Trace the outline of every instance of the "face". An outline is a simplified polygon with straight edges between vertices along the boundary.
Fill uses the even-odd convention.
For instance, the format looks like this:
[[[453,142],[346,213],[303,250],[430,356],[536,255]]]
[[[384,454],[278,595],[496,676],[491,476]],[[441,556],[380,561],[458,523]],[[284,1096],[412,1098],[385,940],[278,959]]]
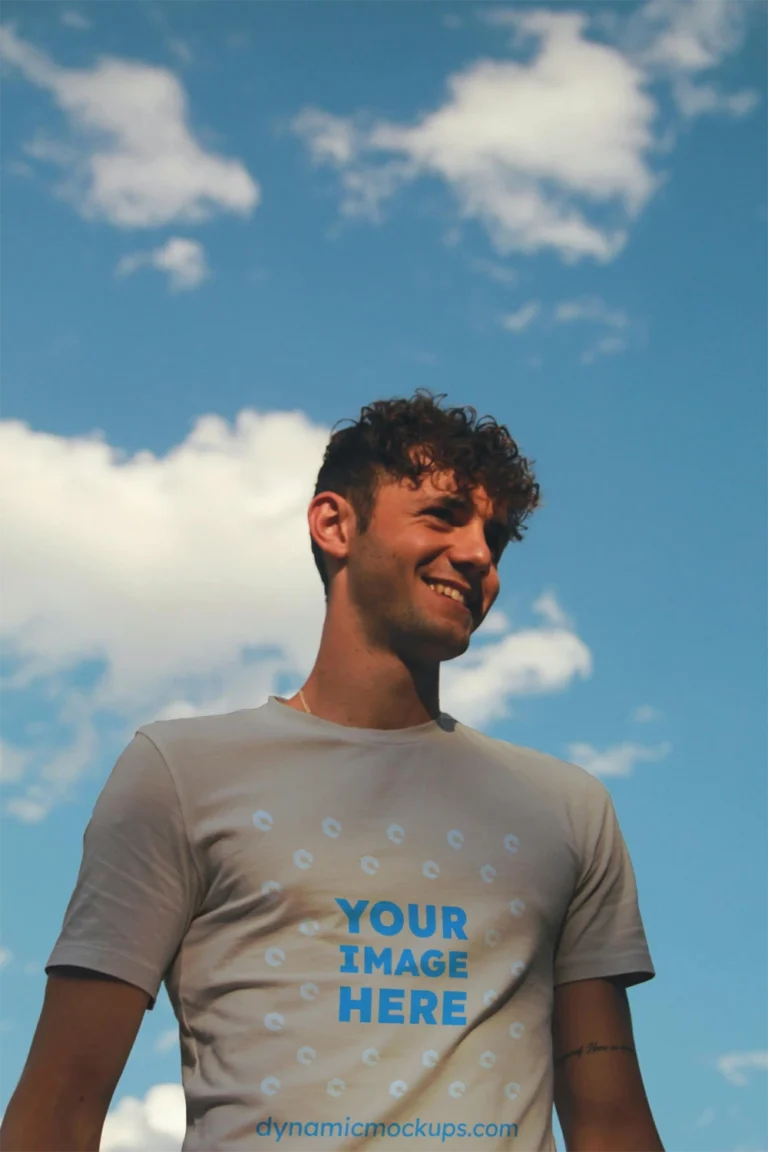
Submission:
[[[388,482],[379,488],[371,524],[363,535],[353,533],[348,546],[345,569],[345,594],[372,646],[396,652],[405,662],[429,664],[452,659],[467,651],[472,633],[478,628],[498,596],[500,585],[497,566],[508,538],[508,529],[502,510],[494,508],[483,487],[475,488],[465,500],[459,497],[452,474],[442,473],[424,477],[418,490],[405,483]]]

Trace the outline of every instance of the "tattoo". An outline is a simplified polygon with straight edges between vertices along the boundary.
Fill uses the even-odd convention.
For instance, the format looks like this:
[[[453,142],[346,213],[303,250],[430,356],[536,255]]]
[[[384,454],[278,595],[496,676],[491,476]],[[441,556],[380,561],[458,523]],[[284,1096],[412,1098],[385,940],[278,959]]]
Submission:
[[[561,1066],[571,1057],[580,1057],[585,1054],[588,1055],[599,1052],[616,1051],[625,1051],[635,1054],[635,1049],[629,1045],[602,1045],[594,1041],[590,1042],[566,1053],[554,1059],[555,1068]]]

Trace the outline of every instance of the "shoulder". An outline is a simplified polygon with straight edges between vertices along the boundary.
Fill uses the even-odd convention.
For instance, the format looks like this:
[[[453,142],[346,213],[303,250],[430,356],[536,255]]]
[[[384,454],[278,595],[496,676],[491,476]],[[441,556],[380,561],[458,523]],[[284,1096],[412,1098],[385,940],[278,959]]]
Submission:
[[[459,725],[461,733],[472,745],[477,754],[505,767],[508,772],[540,794],[543,800],[555,807],[563,807],[578,819],[611,805],[610,793],[602,781],[577,764],[539,750],[489,736],[465,725]]]
[[[258,730],[260,709],[246,709],[224,714],[206,714],[154,720],[137,728],[136,735],[146,737],[165,756],[176,754],[207,754],[217,747],[228,747],[252,740]]]
[[[579,765],[534,748],[518,745],[508,741],[493,737],[461,724],[460,729],[463,736],[472,742],[479,752],[493,759],[504,762],[511,771],[533,775],[543,780],[568,786],[578,791],[582,790],[595,795],[608,792],[601,781]]]

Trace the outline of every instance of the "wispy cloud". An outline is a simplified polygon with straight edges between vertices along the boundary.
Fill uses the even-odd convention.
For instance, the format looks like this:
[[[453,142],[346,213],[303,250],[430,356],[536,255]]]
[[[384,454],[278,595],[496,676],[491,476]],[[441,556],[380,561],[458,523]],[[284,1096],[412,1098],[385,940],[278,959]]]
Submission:
[[[536,319],[540,312],[540,304],[534,300],[514,312],[504,315],[500,321],[501,325],[505,330],[517,333],[524,331]]]
[[[61,23],[66,26],[76,30],[85,31],[92,28],[92,23],[80,12],[74,9],[64,9],[60,15]]]
[[[86,218],[102,219],[121,227],[156,227],[177,221],[200,222],[220,211],[249,215],[259,202],[260,188],[241,162],[204,150],[189,128],[186,93],[174,74],[167,69],[106,57],[89,69],[66,69],[54,63],[47,55],[22,39],[7,25],[0,28],[0,58],[30,82],[49,92],[67,119],[71,140],[36,139],[25,149],[30,156],[63,167],[67,176],[57,191]]]
[[[472,268],[483,275],[496,282],[505,285],[511,285],[517,282],[518,276],[516,270],[498,261],[481,258],[477,258],[472,261]]]
[[[634,708],[630,715],[631,721],[639,723],[646,723],[654,721],[661,718],[661,712],[652,705],[644,704]]]
[[[130,275],[143,267],[150,267],[167,274],[171,291],[189,290],[199,287],[210,275],[203,246],[199,242],[173,236],[162,246],[148,252],[139,252],[122,257],[116,268],[116,276],[123,277]]]
[[[1,969],[8,965],[12,958],[12,954],[10,950],[0,944],[0,969]]]
[[[462,218],[478,220],[499,253],[552,251],[568,263],[588,257],[601,262],[613,260],[625,245],[629,229],[663,180],[654,166],[670,128],[657,87],[666,84],[683,118],[710,113],[747,114],[756,104],[752,92],[721,93],[711,76],[701,79],[744,42],[747,4],[740,0],[710,0],[706,3],[652,0],[624,17],[524,6],[484,8],[480,17],[511,36],[511,58],[479,59],[448,77],[443,102],[406,123],[378,119],[359,109],[344,117],[313,106],[302,109],[293,122],[293,130],[304,141],[313,163],[329,165],[339,172],[342,214],[382,222],[384,204],[403,186],[425,177],[441,179],[453,195]]]
[[[756,107],[760,97],[751,89],[727,93],[711,79],[711,73],[743,45],[752,13],[759,7],[746,0],[709,0],[705,3],[683,3],[678,0],[649,0],[638,8],[622,30],[621,40],[627,52],[647,74],[650,79],[667,81],[679,112],[687,119],[706,114],[722,114],[736,118],[746,115]]]
[[[618,354],[626,350],[627,346],[626,340],[622,337],[614,335],[609,335],[601,338],[591,347],[585,350],[581,357],[581,364],[588,365],[593,363],[598,359],[606,356]]]
[[[768,1071],[768,1050],[752,1050],[726,1054],[718,1058],[717,1067],[726,1080],[734,1086],[745,1087],[748,1083],[747,1071],[752,1070]]]
[[[553,591],[546,591],[540,595],[533,605],[533,610],[543,616],[549,624],[559,628],[573,628],[573,623],[566,614]]]
[[[567,755],[570,760],[596,776],[615,777],[631,776],[637,763],[658,761],[666,757],[671,750],[671,745],[665,742],[655,747],[650,747],[628,742],[600,750],[587,743],[574,743],[567,746]]]
[[[171,1051],[179,1045],[179,1033],[178,1028],[174,1027],[164,1031],[156,1038],[154,1046],[156,1052],[161,1053],[165,1053]]]
[[[596,296],[585,296],[575,299],[561,302],[554,308],[554,320],[559,323],[585,322],[599,324],[618,329],[625,329],[630,321],[623,311],[609,308],[601,298]]]

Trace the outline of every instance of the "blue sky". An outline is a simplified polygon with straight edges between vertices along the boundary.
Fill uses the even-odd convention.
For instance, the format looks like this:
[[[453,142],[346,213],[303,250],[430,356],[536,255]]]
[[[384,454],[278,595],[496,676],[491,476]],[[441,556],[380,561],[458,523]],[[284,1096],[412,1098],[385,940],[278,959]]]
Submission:
[[[639,1052],[658,1126],[669,1152],[766,1152],[766,949],[766,7],[737,0],[570,5],[65,3],[5,2],[2,31],[3,362],[3,507],[2,1109],[27,1054],[44,987],[43,971],[78,870],[83,829],[112,762],[138,725],[159,716],[234,710],[298,688],[313,663],[324,607],[304,515],[329,428],[371,400],[427,387],[503,420],[536,465],[545,504],[503,562],[500,600],[466,656],[443,669],[443,707],[494,736],[573,760],[601,776],[610,788],[633,859],[657,978],[631,993]],[[165,994],[145,1021],[113,1103],[104,1149],[179,1149],[179,1063]]]

